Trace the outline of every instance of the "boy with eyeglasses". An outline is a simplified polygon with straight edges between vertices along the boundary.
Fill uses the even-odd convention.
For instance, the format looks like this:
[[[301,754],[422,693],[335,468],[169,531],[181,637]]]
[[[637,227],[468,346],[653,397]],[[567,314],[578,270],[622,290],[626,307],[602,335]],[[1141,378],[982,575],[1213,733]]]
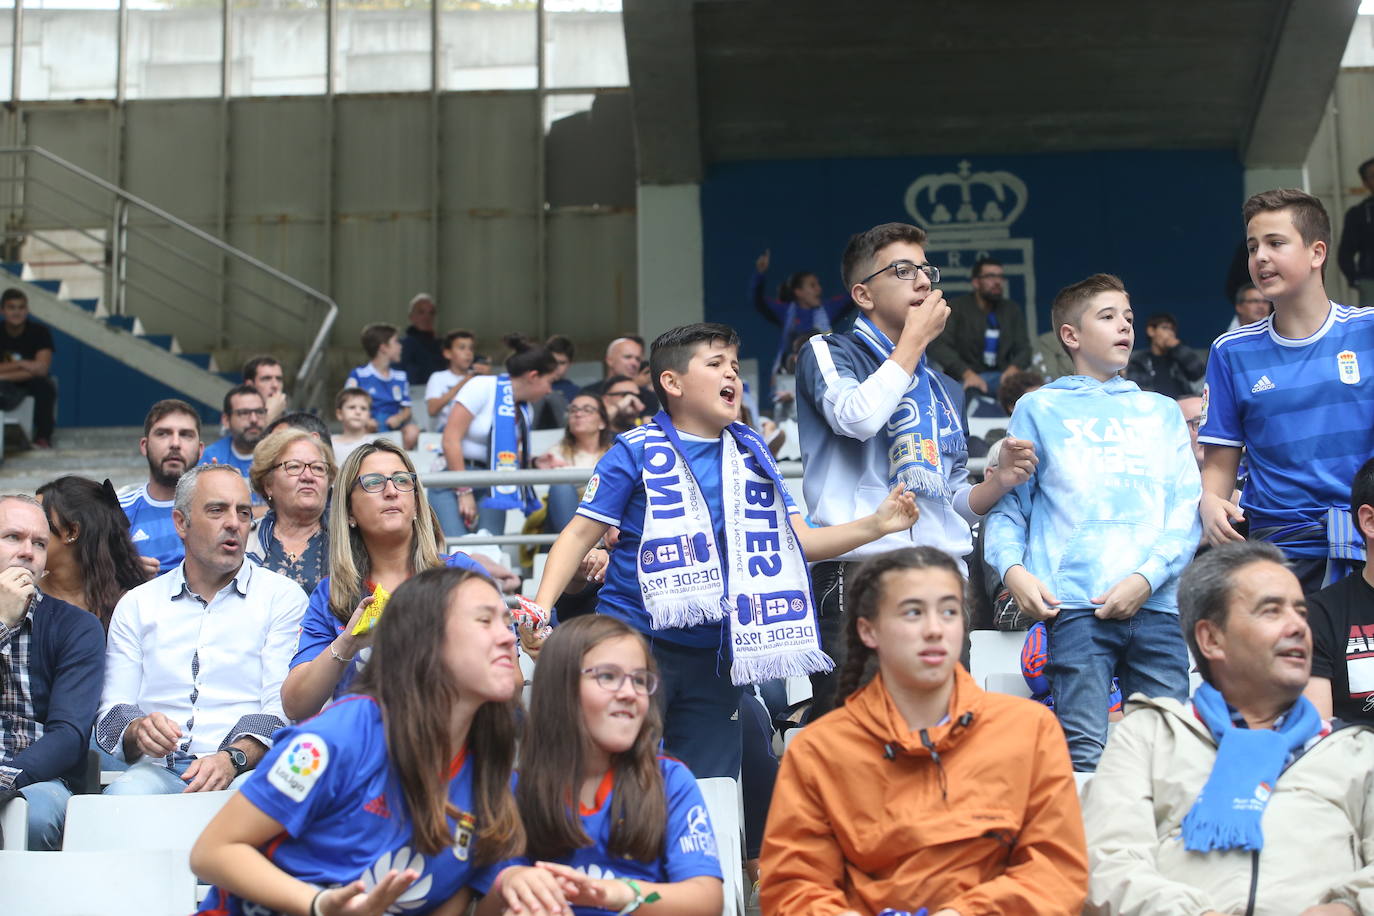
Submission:
[[[264,432],[267,416],[266,401],[253,385],[241,384],[231,389],[224,397],[221,420],[221,426],[228,431],[225,436],[204,448],[201,457],[201,464],[222,464],[236,467],[247,480],[251,469],[253,451]],[[256,515],[266,510],[266,503],[254,492],[251,496]]]
[[[851,332],[813,337],[802,349],[797,364],[797,392],[800,444],[805,470],[803,489],[812,522],[819,525],[837,525],[872,513],[893,486],[903,483],[915,497],[920,516],[915,524],[812,567],[812,577],[823,647],[840,666],[842,659],[843,581],[847,564],[893,549],[925,544],[962,559],[972,551],[971,525],[1034,470],[1036,457],[1030,443],[1010,437],[1003,442],[999,467],[986,481],[973,486],[968,478],[966,437],[961,425],[962,393],[959,383],[929,367],[926,350],[944,329],[951,310],[933,284],[939,282],[939,269],[926,264],[924,230],[910,224],[886,223],[850,238],[842,260],[843,278],[860,313]],[[834,698],[834,674],[812,675],[814,717],[844,698]]]

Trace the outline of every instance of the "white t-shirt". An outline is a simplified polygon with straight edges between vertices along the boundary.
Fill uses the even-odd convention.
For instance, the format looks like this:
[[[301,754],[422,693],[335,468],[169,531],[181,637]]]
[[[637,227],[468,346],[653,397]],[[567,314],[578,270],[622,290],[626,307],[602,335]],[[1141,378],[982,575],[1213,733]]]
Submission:
[[[476,377],[463,387],[454,399],[454,403],[461,403],[473,416],[462,444],[462,450],[465,461],[477,460],[485,464],[490,461],[490,437],[495,408],[496,375]]]
[[[431,374],[427,382],[424,396],[426,401],[441,397],[466,376],[457,374],[448,369],[444,369]],[[435,415],[433,429],[442,430],[451,410],[452,401],[448,401],[441,409],[439,413]],[[426,413],[428,408],[426,404]]]

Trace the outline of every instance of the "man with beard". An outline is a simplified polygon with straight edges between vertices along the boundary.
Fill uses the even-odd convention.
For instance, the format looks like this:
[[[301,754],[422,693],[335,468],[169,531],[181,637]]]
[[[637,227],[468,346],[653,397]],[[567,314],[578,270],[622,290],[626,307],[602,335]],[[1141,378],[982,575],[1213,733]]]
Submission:
[[[221,425],[229,433],[203,450],[202,461],[208,464],[221,464],[233,466],[247,479],[251,467],[253,449],[263,436],[268,413],[264,397],[252,384],[242,384],[231,389],[224,397]],[[254,493],[252,500],[254,506],[263,506],[262,500]]]
[[[305,592],[288,577],[243,560],[252,518],[247,481],[229,465],[202,465],[188,469],[177,483],[172,519],[185,546],[184,562],[155,579],[129,590],[115,607],[107,638],[105,680],[95,735],[99,747],[133,765],[106,789],[106,794],[158,794],[222,790],[254,767],[272,744],[272,735],[286,724],[280,693],[307,604]]]
[[[199,463],[202,450],[199,415],[189,403],[178,399],[165,399],[154,404],[145,418],[144,436],[140,441],[140,451],[148,460],[149,478],[146,484],[121,497],[120,504],[129,520],[131,536],[137,550],[152,565],[154,573],[166,570],[181,562],[184,552],[182,541],[177,535],[172,518],[173,500],[177,483],[184,472]]]
[[[1032,352],[1022,305],[1004,297],[1005,275],[1002,264],[990,258],[980,258],[971,270],[972,293],[949,301],[950,315],[942,334],[929,345],[929,356],[949,375],[961,381],[966,390],[972,389],[994,397],[1002,380],[1031,366]]]

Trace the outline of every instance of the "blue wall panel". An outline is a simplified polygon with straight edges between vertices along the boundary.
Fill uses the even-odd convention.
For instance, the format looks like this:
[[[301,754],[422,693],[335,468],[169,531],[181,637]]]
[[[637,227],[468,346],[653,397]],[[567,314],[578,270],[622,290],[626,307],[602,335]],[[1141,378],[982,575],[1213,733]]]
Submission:
[[[82,426],[142,426],[149,407],[157,401],[166,398],[186,398],[183,394],[120,362],[60,331],[52,329],[54,341],[53,375],[57,378],[59,387],[57,424],[59,428]],[[202,421],[213,425],[202,432],[204,441],[211,442],[218,438],[219,405],[192,404],[200,409]]]

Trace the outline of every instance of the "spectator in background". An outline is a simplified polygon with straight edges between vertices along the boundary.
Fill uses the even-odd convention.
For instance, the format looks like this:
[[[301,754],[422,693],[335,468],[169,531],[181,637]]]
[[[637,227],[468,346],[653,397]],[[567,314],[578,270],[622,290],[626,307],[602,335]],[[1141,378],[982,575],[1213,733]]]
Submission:
[[[616,377],[627,377],[635,382],[640,402],[644,405],[645,416],[651,416],[658,411],[659,403],[646,376],[648,368],[644,355],[645,349],[643,340],[637,336],[632,335],[614,339],[608,346],[603,363],[603,380],[581,389],[601,393],[608,388]]]
[[[328,427],[316,414],[303,410],[285,412],[266,427],[264,438],[280,429],[285,428],[299,429],[309,433],[321,442],[328,443],[332,438]]]
[[[782,369],[789,356],[795,354],[798,338],[817,333],[829,333],[846,313],[853,308],[853,302],[847,293],[825,299],[819,278],[814,271],[804,270],[792,274],[780,285],[776,300],[767,299],[764,288],[771,257],[770,250],[765,250],[756,260],[750,291],[750,297],[756,311],[771,323],[780,327],[781,332],[777,350],[769,375],[775,375]],[[795,393],[788,393],[789,400]]]
[[[334,506],[329,518],[329,542],[336,547],[329,555],[329,574],[312,590],[280,696],[286,715],[297,722],[315,715],[327,701],[346,693],[368,656],[359,654],[372,645],[373,630],[355,633],[378,585],[389,594],[417,573],[449,563],[486,574],[478,564],[459,553],[445,560],[434,536],[428,500],[408,456],[392,442],[381,440],[360,446],[342,463]]]
[[[601,400],[609,417],[613,434],[625,432],[643,424],[650,416],[642,399],[640,390],[634,379],[623,375],[618,375],[607,378],[601,391]],[[591,388],[583,390],[591,393]]]
[[[412,419],[408,377],[405,371],[393,365],[400,355],[401,347],[395,327],[387,324],[368,324],[362,331],[361,344],[370,361],[352,370],[345,384],[345,388],[360,388],[368,392],[371,399],[371,417],[377,431],[383,432],[400,430],[405,449],[414,449],[418,441],[419,429]]]
[[[1373,826],[1369,814],[1370,773],[1374,768],[1374,731],[1361,727],[1333,728],[1301,693],[1309,678],[1311,639],[1302,589],[1274,544],[1239,541],[1210,550],[1189,564],[1180,583],[1180,623],[1203,681],[1188,702],[1139,694],[1131,697],[1085,793],[1084,816],[1091,869],[1086,913],[1131,916],[1238,913],[1349,916],[1370,911]]]
[[[246,554],[252,561],[292,579],[309,595],[327,573],[329,559],[328,532],[324,521],[336,469],[331,448],[306,431],[287,428],[265,437],[255,451],[250,476],[251,485],[270,508],[256,523],[250,535]]]
[[[1177,322],[1173,315],[1166,313],[1154,313],[1146,320],[1145,329],[1149,344],[1147,348],[1132,353],[1126,369],[1126,377],[1145,391],[1153,391],[1174,399],[1197,393],[1206,370],[1205,362],[1201,354],[1180,342],[1177,332]]]
[[[134,764],[105,789],[106,794],[156,794],[222,790],[254,767],[271,745],[273,732],[285,725],[280,692],[306,604],[306,596],[293,580],[243,559],[252,518],[247,481],[228,465],[200,465],[185,472],[178,483],[173,519],[187,549],[182,565],[128,592],[115,609],[108,634],[105,683],[95,737],[103,751]]]
[[[1178,405],[1183,414],[1189,430],[1192,452],[1200,469],[1203,463],[1204,451],[1198,440],[1198,432],[1201,425],[1204,400],[1198,396],[1188,396],[1178,399]]]
[[[0,807],[17,793],[28,801],[27,849],[52,850],[60,848],[65,812],[71,789],[83,780],[89,737],[99,700],[104,666],[104,642],[98,617],[39,590],[51,537],[48,519],[39,503],[27,495],[0,495],[0,672],[0,726]]]
[[[224,397],[221,426],[229,431],[225,436],[204,448],[201,457],[202,463],[227,465],[236,468],[247,479],[251,467],[253,450],[262,437],[266,423],[267,409],[262,395],[252,385],[242,384],[231,389]],[[254,496],[253,502],[255,506],[262,505],[261,500]]]
[[[512,334],[505,339],[514,352],[506,360],[504,373],[473,380],[458,395],[443,433],[443,450],[447,471],[463,471],[470,468],[509,470],[530,467],[533,457],[529,452],[530,404],[548,394],[556,365],[553,355],[539,346],[530,347],[522,335]],[[540,506],[530,486],[509,486],[436,490],[432,500],[446,534],[453,536],[484,529],[493,534],[505,533],[506,511],[519,508],[527,516]]]
[[[1009,377],[999,388],[997,397],[998,403],[1005,413],[1010,416],[1016,404],[1025,394],[1043,387],[1046,383],[1046,379],[1038,372],[1034,370],[1026,370]]]
[[[173,502],[177,483],[185,471],[199,464],[202,451],[200,416],[190,404],[178,399],[165,399],[153,404],[145,418],[144,433],[139,446],[148,463],[149,477],[146,483],[120,498],[120,505],[129,521],[132,542],[143,557],[151,562],[149,568],[152,575],[168,570],[182,561],[185,549],[172,520]]]
[[[244,363],[242,374],[244,384],[252,385],[263,397],[267,410],[266,426],[270,427],[287,409],[288,398],[284,390],[284,371],[281,363],[271,355],[255,356]]]
[[[371,397],[365,390],[358,388],[345,388],[335,396],[335,415],[342,425],[342,433],[331,436],[331,445],[337,461],[342,464],[353,450],[366,443],[377,441],[381,435],[369,429],[374,425],[371,421]]]
[[[551,429],[563,427],[567,420],[567,408],[580,389],[576,384],[566,378],[566,374],[575,356],[575,349],[571,340],[564,335],[553,335],[545,342],[544,347],[555,359],[557,367],[554,375],[552,389],[548,395],[532,406],[535,429]]]
[[[972,293],[950,300],[950,316],[940,336],[929,345],[930,358],[965,387],[995,397],[998,386],[1010,376],[1031,366],[1032,353],[1022,305],[1004,297],[1005,275],[1002,263],[986,257],[976,261],[971,273]]]
[[[563,467],[594,468],[602,456],[609,450],[615,436],[610,427],[610,420],[602,401],[594,395],[582,393],[575,396],[567,411],[567,423],[563,437],[557,445],[535,460],[535,466],[542,469]],[[542,530],[550,533],[560,533],[575,513],[585,488],[570,484],[554,484],[549,487],[546,522]]]
[[[1359,297],[1358,305],[1374,307],[1374,157],[1360,164],[1359,173],[1361,180],[1370,193],[1365,199],[1347,210],[1338,251],[1338,263],[1342,272]]]
[[[42,586],[47,594],[87,611],[96,616],[103,629],[107,629],[115,606],[127,591],[151,578],[150,570],[139,556],[129,534],[129,523],[109,479],[102,485],[82,477],[67,475],[40,486],[36,495],[47,517],[51,536],[48,543],[46,571]]]
[[[1304,692],[1323,717],[1374,725],[1374,564],[1367,563],[1360,574],[1354,574],[1308,597],[1308,620],[1313,636],[1312,676]],[[1351,503],[1352,522],[1364,542],[1368,556],[1374,541],[1374,457],[1362,464],[1352,484]]]
[[[1056,329],[1052,329],[1035,337],[1032,364],[1044,377],[1048,381],[1075,374],[1072,360],[1062,346]]]
[[[0,334],[0,410],[18,406],[26,396],[34,397],[34,426],[32,432],[34,445],[40,448],[50,448],[55,424],[56,386],[50,375],[54,346],[51,332],[47,327],[31,319],[26,293],[12,287],[0,295],[0,310],[3,314],[3,330]]]
[[[446,422],[453,400],[465,384],[478,373],[486,370],[474,365],[475,335],[470,331],[460,328],[445,335],[442,346],[442,353],[446,361],[446,368],[433,372],[426,383],[425,394],[425,404],[432,428],[442,430]]]
[[[1272,313],[1273,304],[1259,292],[1252,283],[1247,282],[1239,287],[1234,298],[1235,313],[1225,333],[1233,331],[1240,327],[1258,322]]]
[[[411,384],[424,386],[432,373],[443,370],[448,363],[435,332],[437,307],[432,297],[426,293],[421,293],[412,298],[409,309],[409,323],[401,340],[400,367]]]

